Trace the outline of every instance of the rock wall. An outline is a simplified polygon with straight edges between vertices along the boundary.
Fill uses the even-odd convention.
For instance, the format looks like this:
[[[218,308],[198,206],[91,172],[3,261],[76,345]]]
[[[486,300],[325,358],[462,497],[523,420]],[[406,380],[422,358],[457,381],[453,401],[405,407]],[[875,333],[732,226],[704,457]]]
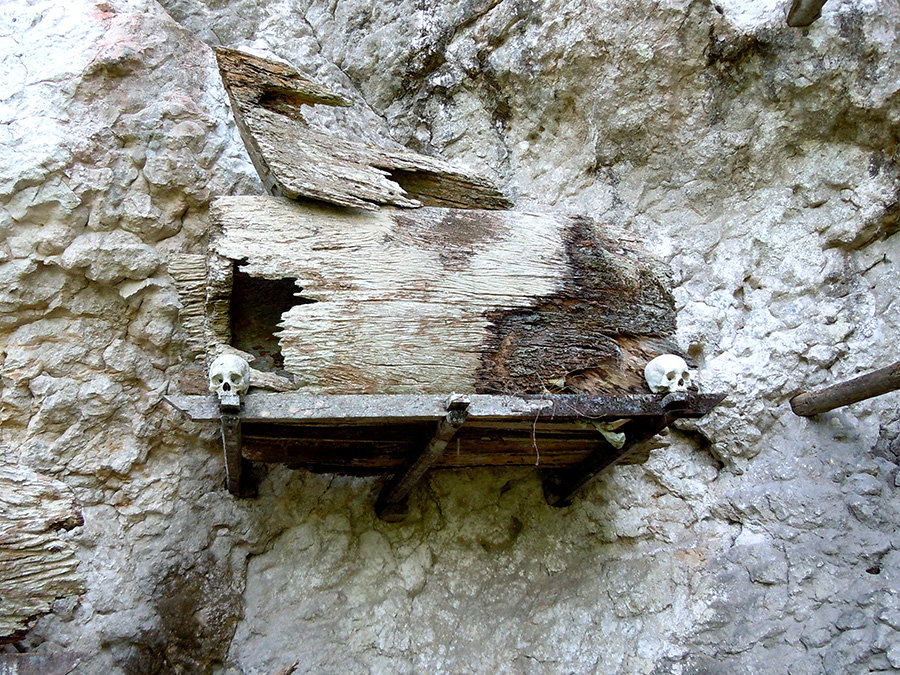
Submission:
[[[298,659],[298,672],[622,673],[859,673],[900,669],[900,410],[896,393],[808,420],[792,416],[789,396],[896,361],[900,336],[897,142],[900,137],[900,9],[894,2],[831,0],[810,29],[788,29],[785,3],[687,0],[453,0],[446,3],[280,0],[113,0],[109,2],[20,0],[0,4],[0,280],[0,455],[66,482],[82,504],[85,525],[66,536],[76,548],[87,590],[80,600],[61,600],[28,636],[28,649],[88,652],[83,673],[268,675]],[[680,345],[698,360],[704,385],[733,392],[708,420],[673,431],[645,466],[616,468],[567,510],[546,507],[535,472],[487,470],[433,475],[416,494],[410,519],[394,526],[373,518],[377,481],[268,470],[257,500],[235,501],[222,489],[223,469],[214,429],[188,425],[161,402],[162,393],[199,372],[177,323],[179,302],[165,265],[169,254],[204,250],[209,196],[262,192],[230,119],[209,43],[267,47],[358,103],[352,111],[316,111],[316,124],[442,156],[495,176],[518,208],[585,213],[639,233],[676,271]]]

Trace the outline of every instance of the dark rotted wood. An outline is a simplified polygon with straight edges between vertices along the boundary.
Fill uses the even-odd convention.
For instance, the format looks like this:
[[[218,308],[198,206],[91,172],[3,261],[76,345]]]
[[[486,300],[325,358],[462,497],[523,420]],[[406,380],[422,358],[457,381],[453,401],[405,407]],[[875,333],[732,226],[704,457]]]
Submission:
[[[673,302],[661,267],[641,259],[642,252],[636,240],[605,231],[588,218],[577,216],[570,218],[561,234],[567,263],[561,288],[528,307],[489,311],[487,315],[491,322],[491,336],[483,352],[481,368],[476,379],[481,390],[490,392],[521,391],[539,391],[549,386],[548,379],[574,391],[636,393],[644,389],[643,366],[658,354],[676,352],[671,337],[675,329]]]
[[[376,512],[379,517],[389,522],[397,522],[406,516],[406,502],[409,495],[425,473],[444,451],[450,441],[465,422],[470,401],[469,397],[456,395],[449,398],[447,415],[439,421],[432,437],[423,450],[419,453],[383,487],[376,503]]]
[[[787,16],[787,24],[791,27],[806,27],[810,25],[821,16],[821,12],[826,0],[793,0]]]
[[[375,475],[399,471],[408,458],[428,442],[435,423],[420,423],[416,425],[370,425],[346,427],[294,426],[267,427],[260,432],[251,431],[246,424],[243,429],[243,453],[246,458],[255,462],[278,463],[320,472],[360,475]],[[434,469],[452,469],[491,466],[539,466],[545,468],[558,468],[570,466],[584,459],[602,437],[589,423],[580,428],[557,429],[562,423],[534,425],[530,422],[519,422],[501,427],[471,421],[457,432],[447,449],[433,464]]]
[[[348,105],[346,99],[309,80],[287,64],[219,46],[216,50],[219,67],[238,127],[253,163],[271,194],[293,198],[311,198],[345,206],[373,209],[382,204],[410,207],[433,205],[473,208],[507,208],[510,204],[489,180],[463,173],[444,161],[412,152],[401,147],[391,150],[316,132],[308,126],[301,112],[301,105]]]
[[[435,423],[446,414],[444,395],[327,396],[251,393],[245,397],[242,413],[243,457],[256,462],[275,463],[316,471],[361,475],[395,473],[431,439]],[[671,405],[679,405],[678,417],[701,417],[723,399],[722,395],[689,393],[664,397],[653,395],[615,397],[562,395],[523,397],[471,395],[467,422],[455,435],[449,448],[434,461],[433,468],[458,468],[482,466],[539,466],[548,469],[570,467],[583,461],[603,440],[593,423],[606,420],[659,418]],[[169,402],[198,419],[216,419],[215,397],[168,397]],[[623,463],[639,461],[632,451],[616,460]]]
[[[833,409],[885,394],[900,389],[900,361],[889,366],[858,377],[814,392],[802,393],[792,398],[790,402],[793,412],[800,416],[811,416],[829,411]]]
[[[446,414],[446,394],[342,395],[319,395],[288,392],[280,393],[251,392],[244,397],[240,415],[243,423],[280,424],[343,424],[369,421],[384,424],[408,423],[418,421],[436,421]],[[637,417],[658,417],[666,412],[667,398],[656,394],[612,396],[556,394],[516,396],[504,395],[472,394],[468,410],[469,424],[477,420],[535,420],[551,422],[585,419],[613,419]],[[220,417],[218,400],[215,396],[183,395],[168,395],[163,398],[171,405],[195,421],[217,421]],[[704,416],[724,398],[724,394],[691,392],[683,395],[680,417],[696,418]]]
[[[647,391],[642,367],[657,354],[674,352],[675,315],[668,268],[644,251],[635,235],[581,217],[446,208],[388,209],[370,213],[261,197],[222,197],[212,202],[209,215],[217,233],[210,241],[213,255],[236,262],[243,274],[262,279],[295,278],[305,300],[283,314],[277,336],[286,369],[302,387],[326,394],[442,392],[449,390],[483,393],[637,393]]]
[[[594,481],[603,471],[631,453],[638,452],[644,444],[678,418],[678,413],[668,413],[659,417],[645,418],[634,420],[619,430],[626,435],[626,441],[622,449],[617,449],[608,443],[600,442],[595,450],[584,460],[575,466],[553,474],[544,480],[544,493],[549,505],[559,507],[568,506],[576,494]]]

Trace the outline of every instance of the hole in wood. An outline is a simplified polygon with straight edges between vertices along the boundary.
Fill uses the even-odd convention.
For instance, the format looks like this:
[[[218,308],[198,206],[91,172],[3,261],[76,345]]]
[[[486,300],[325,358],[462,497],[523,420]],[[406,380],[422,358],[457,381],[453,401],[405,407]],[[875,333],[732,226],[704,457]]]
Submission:
[[[273,372],[286,377],[291,377],[284,369],[284,361],[276,334],[283,314],[296,305],[309,304],[316,301],[299,296],[300,289],[294,278],[270,279],[254,277],[240,270],[239,266],[247,261],[235,261],[234,266],[230,304],[232,346],[254,356],[253,368],[267,372]]]

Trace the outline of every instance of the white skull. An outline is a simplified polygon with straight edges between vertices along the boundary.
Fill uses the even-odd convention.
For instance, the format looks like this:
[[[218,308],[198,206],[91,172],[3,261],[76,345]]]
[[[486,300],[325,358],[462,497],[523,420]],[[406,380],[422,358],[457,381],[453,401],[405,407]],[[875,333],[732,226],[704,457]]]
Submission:
[[[221,398],[227,395],[242,395],[246,393],[249,387],[250,368],[246,360],[234,354],[222,353],[211,364],[209,374],[210,390],[215,393]]]
[[[681,357],[671,354],[664,354],[653,359],[645,366],[644,374],[651,391],[655,393],[668,393],[688,390],[691,377],[687,364]]]

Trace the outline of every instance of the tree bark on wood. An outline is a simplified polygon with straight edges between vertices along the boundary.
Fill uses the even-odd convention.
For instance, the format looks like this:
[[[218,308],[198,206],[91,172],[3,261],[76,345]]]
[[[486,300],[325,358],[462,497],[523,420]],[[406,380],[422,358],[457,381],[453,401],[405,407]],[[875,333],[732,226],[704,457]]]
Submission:
[[[73,547],[59,536],[60,530],[69,530],[83,524],[80,510],[70,489],[64,484],[41,475],[21,465],[1,465],[0,470],[0,644],[14,642],[21,639],[36,619],[50,611],[52,603],[58,598],[84,593],[84,580],[79,573]]]
[[[900,389],[900,361],[876,371],[861,376],[814,392],[802,393],[791,399],[791,406],[794,413],[800,416],[811,416],[887,393]]]
[[[230,99],[237,124],[252,161],[270,194],[294,199],[307,198],[371,210],[382,204],[410,207],[428,205],[473,208],[507,208],[510,204],[489,180],[460,172],[444,161],[400,148],[389,150],[320,133],[310,128],[301,114],[300,105],[349,105],[346,100],[311,81],[286,64],[219,47],[216,51],[221,75]]]
[[[261,197],[225,197],[211,204],[212,254],[237,263],[243,273],[269,279],[296,278],[304,298],[315,302],[296,305],[284,314],[278,335],[285,367],[307,390],[319,393],[437,393],[441,392],[526,393],[577,391],[590,393],[646,391],[642,367],[657,354],[674,351],[675,314],[667,268],[643,250],[636,236],[596,223],[588,218],[428,207],[412,211],[386,208],[374,213]]]

